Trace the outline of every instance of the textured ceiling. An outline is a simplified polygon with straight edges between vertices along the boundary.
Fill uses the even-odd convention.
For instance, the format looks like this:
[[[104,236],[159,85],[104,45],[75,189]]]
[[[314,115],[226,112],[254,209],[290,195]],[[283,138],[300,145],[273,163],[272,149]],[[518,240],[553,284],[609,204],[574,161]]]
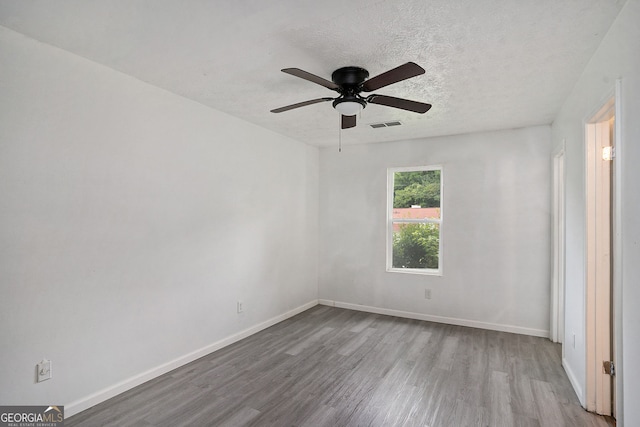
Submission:
[[[433,108],[423,115],[376,105],[366,106],[356,128],[342,131],[343,144],[378,142],[552,123],[553,118],[622,7],[625,0],[406,0],[384,1],[360,0],[236,0],[230,1],[108,0],[98,1],[76,0],[0,0],[0,25],[74,53],[157,86],[309,144],[321,146],[337,144],[339,115],[327,102],[273,115],[269,110],[300,101],[335,95],[326,88],[280,72],[280,68],[297,67],[328,79],[334,69],[353,64],[368,69],[371,77],[409,61],[416,62],[427,70],[424,75],[380,89],[376,93],[433,103]],[[372,129],[366,124],[398,120],[404,125],[390,128]]]

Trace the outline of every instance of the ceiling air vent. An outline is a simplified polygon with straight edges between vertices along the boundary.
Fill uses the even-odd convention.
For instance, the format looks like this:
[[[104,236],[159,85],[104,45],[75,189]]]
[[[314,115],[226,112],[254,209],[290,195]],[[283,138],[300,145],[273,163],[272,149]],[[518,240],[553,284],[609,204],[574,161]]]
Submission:
[[[398,126],[402,124],[402,123],[398,121],[391,121],[393,122],[377,123],[371,124],[369,125],[373,128],[380,128]]]

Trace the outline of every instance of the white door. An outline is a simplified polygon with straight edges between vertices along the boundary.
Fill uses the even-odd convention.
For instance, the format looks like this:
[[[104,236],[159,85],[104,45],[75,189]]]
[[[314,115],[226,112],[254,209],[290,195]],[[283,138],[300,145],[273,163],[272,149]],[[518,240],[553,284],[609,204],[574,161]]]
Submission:
[[[588,410],[604,415],[612,415],[613,384],[612,377],[604,371],[603,362],[613,360],[612,347],[612,268],[611,233],[612,225],[611,180],[612,146],[614,122],[612,102],[610,106],[594,123],[586,124],[587,156],[586,173],[587,227],[587,249],[586,318],[587,364],[586,405]]]

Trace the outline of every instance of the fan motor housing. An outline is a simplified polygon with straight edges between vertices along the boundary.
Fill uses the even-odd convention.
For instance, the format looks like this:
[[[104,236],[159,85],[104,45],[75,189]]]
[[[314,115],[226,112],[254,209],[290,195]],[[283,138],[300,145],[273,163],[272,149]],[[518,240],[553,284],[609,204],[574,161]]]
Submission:
[[[343,67],[338,69],[333,72],[331,77],[333,82],[338,85],[342,87],[356,88],[362,84],[369,76],[369,72],[363,68],[352,66],[347,67]]]

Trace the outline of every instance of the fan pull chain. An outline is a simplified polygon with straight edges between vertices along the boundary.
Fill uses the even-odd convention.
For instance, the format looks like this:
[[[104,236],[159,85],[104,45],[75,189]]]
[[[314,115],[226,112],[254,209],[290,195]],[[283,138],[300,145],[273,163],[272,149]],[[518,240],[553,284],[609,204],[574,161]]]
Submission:
[[[343,151],[342,150],[342,115],[340,114],[338,115],[339,119],[339,127],[338,125],[339,131],[339,152]]]

